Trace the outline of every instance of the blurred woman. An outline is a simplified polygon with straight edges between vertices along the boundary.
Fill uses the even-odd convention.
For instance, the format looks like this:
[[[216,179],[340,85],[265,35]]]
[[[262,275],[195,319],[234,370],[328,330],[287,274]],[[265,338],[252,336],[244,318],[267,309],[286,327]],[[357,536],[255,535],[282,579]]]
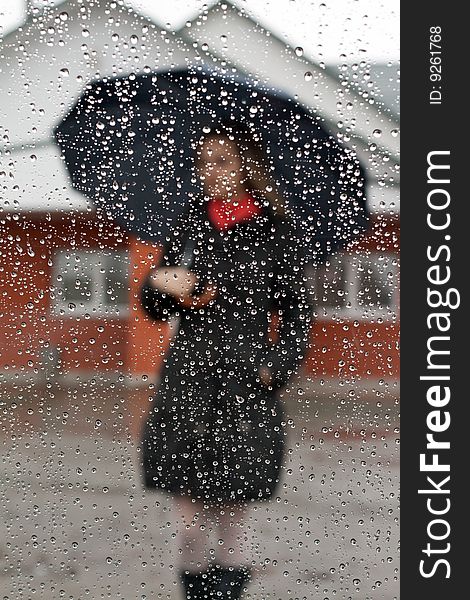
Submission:
[[[268,172],[262,151],[244,128],[216,127],[199,139],[196,167],[204,192],[190,199],[166,241],[161,265],[150,272],[142,288],[141,299],[146,312],[155,320],[165,321],[174,314],[180,317],[179,328],[165,359],[159,388],[142,434],[144,480],[146,488],[165,490],[173,496],[180,524],[179,537],[180,576],[188,599],[209,598],[240,598],[246,582],[252,577],[249,531],[244,524],[250,502],[270,500],[278,488],[285,447],[284,411],[277,393],[296,372],[307,350],[312,308],[305,283],[305,254]],[[277,311],[280,319],[275,341],[270,326],[272,314]],[[219,541],[216,550],[211,546],[210,533],[215,532]]]

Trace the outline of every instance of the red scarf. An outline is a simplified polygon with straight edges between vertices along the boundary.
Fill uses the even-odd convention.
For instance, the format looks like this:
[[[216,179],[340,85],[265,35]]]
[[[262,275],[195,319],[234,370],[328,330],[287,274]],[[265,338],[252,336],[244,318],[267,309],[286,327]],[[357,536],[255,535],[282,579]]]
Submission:
[[[209,218],[213,225],[220,230],[227,229],[239,222],[247,220],[254,215],[262,212],[262,207],[251,195],[246,195],[228,201],[218,198],[212,198],[208,201],[207,208]]]

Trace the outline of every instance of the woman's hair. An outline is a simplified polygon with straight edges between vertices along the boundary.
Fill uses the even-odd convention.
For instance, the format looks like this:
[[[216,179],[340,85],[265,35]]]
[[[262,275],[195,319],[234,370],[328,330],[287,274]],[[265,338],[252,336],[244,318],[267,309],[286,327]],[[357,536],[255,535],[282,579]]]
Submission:
[[[204,128],[204,132],[199,139],[197,143],[199,147],[208,139],[214,137],[226,137],[236,144],[241,159],[243,172],[247,185],[254,193],[258,193],[269,201],[275,213],[282,216],[286,214],[284,201],[278,192],[276,184],[269,174],[269,170],[264,152],[260,144],[259,134],[251,131],[245,126],[238,124],[219,124],[209,128]]]

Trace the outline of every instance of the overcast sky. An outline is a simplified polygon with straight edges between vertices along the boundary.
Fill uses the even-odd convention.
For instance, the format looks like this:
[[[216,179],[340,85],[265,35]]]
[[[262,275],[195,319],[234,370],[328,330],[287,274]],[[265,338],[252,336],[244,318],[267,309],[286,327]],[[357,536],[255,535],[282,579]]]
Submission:
[[[234,4],[244,8],[259,22],[294,46],[302,47],[308,57],[318,62],[335,63],[363,60],[374,62],[399,61],[399,0],[234,0]],[[189,19],[193,18],[204,6],[214,2],[207,0],[126,0],[126,2],[161,24],[177,30]],[[0,31],[7,32],[20,25],[23,20],[26,0],[0,0]],[[37,3],[60,4],[62,0],[32,0]]]

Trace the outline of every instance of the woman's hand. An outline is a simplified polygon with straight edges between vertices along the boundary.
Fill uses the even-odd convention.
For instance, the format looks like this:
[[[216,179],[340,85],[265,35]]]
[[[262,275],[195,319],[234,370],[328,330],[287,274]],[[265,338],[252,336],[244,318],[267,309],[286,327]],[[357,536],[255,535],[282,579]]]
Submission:
[[[270,369],[267,367],[263,366],[259,368],[259,375],[262,383],[267,386],[271,385],[272,381],[272,375]]]
[[[177,303],[186,308],[191,308],[196,309],[206,305],[215,298],[218,292],[216,285],[212,283],[206,284],[202,293],[198,296],[192,296],[199,277],[184,267],[178,266],[176,267],[162,267],[157,269],[150,276],[150,281],[155,288],[174,297]]]
[[[173,267],[161,267],[154,270],[150,277],[151,284],[159,291],[173,296],[179,300],[189,299],[194,290],[198,279],[196,275],[185,267],[179,266]]]

